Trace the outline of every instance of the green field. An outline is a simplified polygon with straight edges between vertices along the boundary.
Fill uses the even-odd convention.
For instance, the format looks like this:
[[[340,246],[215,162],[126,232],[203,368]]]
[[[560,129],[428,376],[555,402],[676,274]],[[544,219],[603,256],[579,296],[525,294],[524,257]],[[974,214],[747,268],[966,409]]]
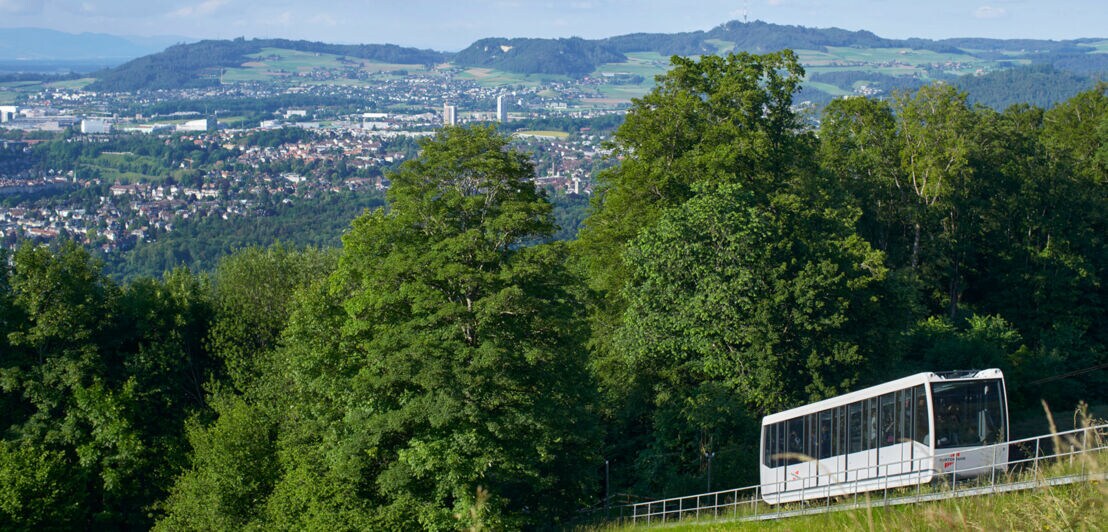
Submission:
[[[124,182],[135,183],[140,181],[159,182],[169,177],[180,179],[185,175],[196,170],[180,169],[172,169],[167,172],[163,169],[163,164],[160,160],[147,156],[142,156],[130,153],[103,153],[95,157],[81,157],[77,167],[82,170],[95,170],[105,182],[114,183]]]
[[[53,82],[45,84],[45,87],[67,89],[82,89],[95,81],[95,78],[88,77],[90,78],[82,78],[71,80]]]
[[[608,99],[615,100],[619,102],[630,102],[632,98],[642,97],[650,92],[654,85],[652,83],[641,85],[603,85],[597,88],[603,98]]]
[[[716,47],[717,53],[721,54],[725,54],[731,52],[735,50],[735,42],[726,41],[715,39],[709,39],[704,42],[712,45]]]
[[[245,63],[240,67],[225,69],[220,80],[224,83],[259,81],[272,81],[290,78],[297,74],[303,74],[315,71],[342,71],[350,69],[373,74],[390,72],[399,70],[414,71],[424,71],[425,67],[421,65],[382,63],[360,58],[330,54],[300,51],[276,48],[267,48],[249,56],[252,60]],[[341,79],[328,81],[332,83],[357,84],[356,80]]]
[[[521,74],[486,68],[473,67],[467,69],[457,76],[460,79],[466,79],[474,81],[484,87],[495,87],[507,85],[520,85],[530,87],[540,86],[543,82],[556,81],[564,81],[570,79],[566,76],[550,74]]]
[[[601,76],[605,74],[621,74],[640,75],[652,82],[654,76],[669,71],[669,58],[653,52],[641,52],[639,53],[627,53],[628,61],[620,63],[610,63],[602,65],[594,72],[593,76]]]
[[[805,80],[804,85],[821,91],[834,96],[843,96],[852,94],[851,92],[845,91],[837,86],[831,84],[818,82],[806,81]]]
[[[525,130],[514,133],[514,136],[527,137],[533,137],[557,139],[565,139],[569,137],[569,133],[560,131],[542,130]]]
[[[1078,44],[1080,45],[1078,46],[1094,48],[1096,50],[1092,53],[1108,53],[1108,40],[1095,42]]]

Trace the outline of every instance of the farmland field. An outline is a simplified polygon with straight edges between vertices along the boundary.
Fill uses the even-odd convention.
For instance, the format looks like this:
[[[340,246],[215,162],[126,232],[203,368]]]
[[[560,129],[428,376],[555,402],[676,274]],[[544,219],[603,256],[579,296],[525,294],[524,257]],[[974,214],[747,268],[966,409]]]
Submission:
[[[493,87],[507,85],[537,86],[546,81],[560,81],[568,79],[566,76],[550,74],[522,74],[503,71],[489,68],[472,67],[467,69],[459,75],[459,79],[467,79],[472,80],[485,87]]]
[[[316,71],[340,71],[352,69],[369,73],[391,72],[399,70],[414,71],[425,71],[424,65],[382,63],[360,58],[330,54],[300,51],[276,48],[267,48],[249,56],[252,60],[237,68],[225,69],[221,78],[224,83],[258,81],[271,81]]]
[[[565,139],[569,137],[569,133],[560,131],[542,130],[536,130],[532,131],[526,130],[517,132],[513,135],[521,137],[537,137],[542,138]]]

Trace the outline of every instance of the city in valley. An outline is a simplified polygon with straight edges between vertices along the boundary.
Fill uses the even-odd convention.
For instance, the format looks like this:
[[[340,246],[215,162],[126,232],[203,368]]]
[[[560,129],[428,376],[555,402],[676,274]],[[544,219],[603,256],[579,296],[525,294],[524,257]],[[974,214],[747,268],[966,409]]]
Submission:
[[[531,154],[536,168],[535,182],[557,201],[587,202],[595,172],[609,163],[602,144],[621,119],[625,103],[604,103],[572,108],[566,102],[589,90],[589,80],[490,88],[440,72],[434,75],[392,76],[378,84],[361,86],[243,83],[211,88],[137,93],[98,93],[79,88],[43,86],[39,92],[24,93],[19,104],[3,106],[0,175],[0,231],[7,247],[23,240],[72,239],[110,254],[123,252],[161,238],[183,225],[204,218],[223,219],[231,226],[272,215],[295,204],[306,206],[325,197],[379,196],[389,186],[388,172],[418,153],[418,141],[446,125],[491,124],[512,135],[519,148]],[[275,103],[238,113],[218,108],[219,102],[247,100]],[[205,101],[214,101],[212,112],[158,111]],[[291,106],[281,102],[334,101],[335,105]]]

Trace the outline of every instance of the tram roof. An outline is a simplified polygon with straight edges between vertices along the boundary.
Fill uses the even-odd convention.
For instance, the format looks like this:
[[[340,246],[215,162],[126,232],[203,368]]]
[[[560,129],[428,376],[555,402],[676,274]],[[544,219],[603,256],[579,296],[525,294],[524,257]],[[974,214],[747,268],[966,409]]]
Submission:
[[[931,382],[1004,378],[1000,369],[994,369],[936,372],[923,372],[819,401],[773,414],[764,417],[762,423],[764,425],[792,419],[798,416],[822,411],[827,409],[852,403],[861,400],[876,397],[891,392]]]

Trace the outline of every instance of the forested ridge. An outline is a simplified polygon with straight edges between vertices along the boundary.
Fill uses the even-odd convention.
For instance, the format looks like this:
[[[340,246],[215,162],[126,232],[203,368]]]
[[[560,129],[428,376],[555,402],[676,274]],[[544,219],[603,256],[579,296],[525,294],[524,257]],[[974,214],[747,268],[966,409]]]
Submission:
[[[561,528],[611,493],[650,498],[703,491],[711,451],[713,486],[743,486],[757,481],[758,419],[767,413],[921,371],[998,367],[1005,372],[1013,418],[1037,408],[1041,398],[1057,409],[1108,400],[1105,273],[1108,202],[1108,88],[1104,84],[1046,109],[1017,104],[1002,111],[974,106],[952,85],[934,84],[884,100],[853,98],[832,101],[814,131],[792,106],[804,75],[793,52],[675,58],[653,92],[634,103],[610,145],[618,164],[605,171],[577,240],[558,243],[551,200],[530,183],[534,167],[492,127],[445,128],[390,177],[387,206],[355,217],[338,248],[245,248],[223,259],[210,275],[180,269],[119,284],[107,278],[98,262],[77,244],[21,247],[0,261],[0,529],[63,528],[433,530]]]
[[[219,86],[221,69],[240,66],[250,60],[249,55],[258,53],[267,48],[277,48],[354,57],[389,63],[408,64],[433,64],[441,61],[446,57],[443,53],[388,44],[371,44],[343,45],[299,40],[277,39],[238,39],[231,40],[206,40],[195,43],[174,45],[159,53],[138,58],[117,67],[93,73],[98,80],[89,86],[89,90],[122,92],[131,91]]]

